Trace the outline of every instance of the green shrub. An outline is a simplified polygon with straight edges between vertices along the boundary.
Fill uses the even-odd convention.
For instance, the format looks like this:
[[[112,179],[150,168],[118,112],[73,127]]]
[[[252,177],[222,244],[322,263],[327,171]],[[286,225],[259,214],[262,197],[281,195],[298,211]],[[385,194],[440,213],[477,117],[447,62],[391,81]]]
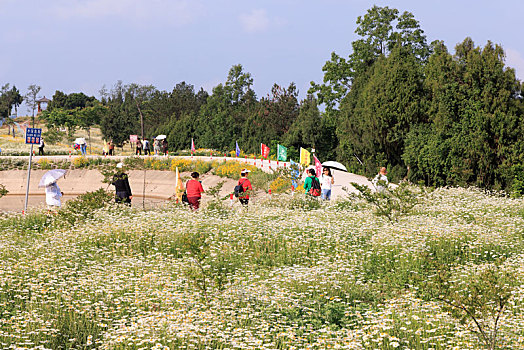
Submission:
[[[0,184],[0,198],[4,196],[8,193],[8,191],[5,187],[4,185]]]
[[[63,209],[59,210],[57,215],[55,218],[55,224],[66,223],[72,225],[79,221],[93,218],[97,210],[113,202],[114,198],[113,194],[101,188],[96,191],[83,194],[72,200],[68,201]]]
[[[524,194],[524,166],[520,164],[513,166],[513,168],[514,178],[511,187],[511,196],[515,198],[519,198],[523,196]]]
[[[53,145],[58,143],[62,141],[62,140],[66,135],[66,133],[54,128],[49,128],[48,130],[42,133],[46,143]]]

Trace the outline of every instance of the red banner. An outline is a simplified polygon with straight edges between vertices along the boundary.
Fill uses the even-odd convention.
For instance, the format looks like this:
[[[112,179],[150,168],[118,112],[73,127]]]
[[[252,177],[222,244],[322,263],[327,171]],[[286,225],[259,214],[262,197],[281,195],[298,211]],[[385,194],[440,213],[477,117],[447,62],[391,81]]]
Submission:
[[[261,153],[263,158],[267,159],[269,155],[270,149],[267,145],[263,144],[261,144]]]
[[[320,177],[322,174],[322,165],[321,163],[315,155],[313,155],[314,160],[315,164],[315,169],[317,177]]]

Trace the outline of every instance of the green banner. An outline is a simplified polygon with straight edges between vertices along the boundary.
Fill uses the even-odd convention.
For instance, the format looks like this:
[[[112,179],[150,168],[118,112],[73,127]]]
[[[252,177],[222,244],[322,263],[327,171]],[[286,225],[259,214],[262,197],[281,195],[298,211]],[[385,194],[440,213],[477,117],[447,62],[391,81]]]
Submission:
[[[281,145],[277,145],[277,160],[282,161],[287,161],[287,148]]]

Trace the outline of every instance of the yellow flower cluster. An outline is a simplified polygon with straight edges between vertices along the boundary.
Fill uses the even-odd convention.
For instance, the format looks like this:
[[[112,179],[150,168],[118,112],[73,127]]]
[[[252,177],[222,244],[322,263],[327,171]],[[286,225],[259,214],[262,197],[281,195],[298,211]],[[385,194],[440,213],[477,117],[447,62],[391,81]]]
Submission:
[[[156,158],[148,157],[150,158],[146,158],[144,162],[144,166],[149,169],[158,170],[168,170],[169,168],[169,162],[167,159],[163,158]]]
[[[89,159],[86,157],[82,156],[78,156],[74,158],[73,157],[72,163],[75,168],[80,168],[85,167],[89,165]]]
[[[176,171],[177,166],[180,172],[189,171],[192,167],[192,161],[189,159],[179,158],[175,158],[171,160],[170,169],[172,172]]]
[[[46,169],[51,169],[52,167],[52,163],[49,159],[45,158],[42,158],[37,161],[38,165],[39,163],[40,168],[45,170]]]
[[[218,164],[213,164],[214,174],[223,177],[228,177],[236,179],[240,177],[240,173],[242,169],[247,169],[251,171],[259,171],[255,166],[246,164],[238,161],[228,161],[226,162],[215,162]]]
[[[291,188],[291,179],[281,176],[279,176],[279,177],[272,181],[270,185],[270,190],[271,188],[272,193],[283,193],[289,191]]]

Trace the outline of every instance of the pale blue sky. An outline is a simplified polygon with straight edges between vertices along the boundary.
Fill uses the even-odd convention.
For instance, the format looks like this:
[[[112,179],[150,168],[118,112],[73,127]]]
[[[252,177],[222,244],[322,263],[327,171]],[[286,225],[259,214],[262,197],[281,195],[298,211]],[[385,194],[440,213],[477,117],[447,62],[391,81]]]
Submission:
[[[148,0],[0,0],[0,84],[14,83],[24,94],[31,83],[42,86],[41,95],[51,97],[56,89],[68,93],[81,91],[98,97],[98,91],[104,84],[109,88],[118,80],[128,83],[151,84],[162,90],[171,90],[176,83],[183,81],[208,90],[225,80],[231,65],[240,64],[254,77],[254,88],[259,98],[268,94],[274,82],[287,87],[290,82],[296,82],[301,98],[305,97],[310,81],[321,82],[323,65],[333,51],[345,57],[350,53],[350,43],[355,40],[356,18],[374,5],[387,6],[412,12],[427,36],[428,42],[438,39],[444,41],[450,51],[454,52],[454,46],[469,35],[477,45],[484,45],[490,40],[503,46],[507,54],[507,65],[515,68],[519,77],[524,77],[524,42],[522,38],[524,0],[435,0],[431,1],[415,0],[370,1],[358,0]]]

